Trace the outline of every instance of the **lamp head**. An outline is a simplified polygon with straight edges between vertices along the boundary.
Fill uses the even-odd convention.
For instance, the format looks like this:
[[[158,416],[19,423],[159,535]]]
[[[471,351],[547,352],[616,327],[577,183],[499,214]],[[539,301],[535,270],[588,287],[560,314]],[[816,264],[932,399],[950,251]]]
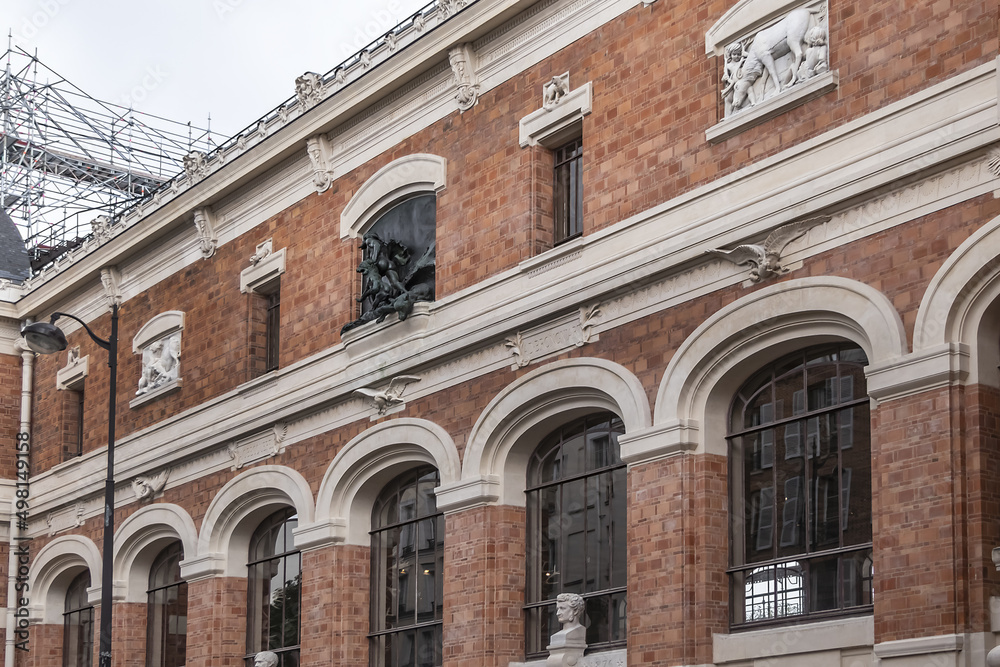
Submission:
[[[32,351],[41,354],[52,354],[65,350],[68,345],[67,339],[61,329],[52,323],[36,322],[26,326],[20,331],[27,345]]]

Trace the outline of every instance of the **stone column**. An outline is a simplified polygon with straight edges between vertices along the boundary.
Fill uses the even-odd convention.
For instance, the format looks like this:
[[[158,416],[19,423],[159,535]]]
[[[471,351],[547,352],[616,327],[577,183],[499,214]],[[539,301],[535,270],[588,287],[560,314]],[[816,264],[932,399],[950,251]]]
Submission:
[[[327,543],[302,551],[302,569],[303,575],[300,636],[301,648],[301,666],[306,667],[317,665],[365,665],[368,660],[370,553],[370,547]]]

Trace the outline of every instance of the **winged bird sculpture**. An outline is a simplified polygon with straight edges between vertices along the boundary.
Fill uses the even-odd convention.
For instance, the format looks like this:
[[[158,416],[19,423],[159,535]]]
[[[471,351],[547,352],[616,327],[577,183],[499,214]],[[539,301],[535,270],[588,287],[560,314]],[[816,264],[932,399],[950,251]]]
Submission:
[[[752,268],[748,278],[755,283],[787,272],[789,270],[781,265],[781,253],[789,243],[803,235],[811,228],[830,220],[830,216],[822,216],[782,226],[772,231],[762,244],[742,244],[731,250],[709,249],[708,252],[739,265],[750,264]]]
[[[407,386],[412,383],[418,382],[421,378],[414,376],[402,375],[393,378],[385,389],[379,390],[368,388],[361,388],[354,391],[354,393],[371,399],[372,405],[378,412],[378,414],[385,414],[388,409],[392,407],[403,403],[402,395]]]

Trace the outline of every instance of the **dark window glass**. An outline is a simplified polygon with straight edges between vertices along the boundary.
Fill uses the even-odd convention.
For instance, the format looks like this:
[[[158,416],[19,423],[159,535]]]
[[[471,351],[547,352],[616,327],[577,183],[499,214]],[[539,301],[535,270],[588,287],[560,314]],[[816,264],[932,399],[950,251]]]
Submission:
[[[554,210],[554,243],[557,244],[583,234],[582,156],[582,139],[575,139],[555,151],[554,160],[553,202]]]
[[[248,569],[248,615],[246,664],[251,667],[256,653],[267,650],[276,653],[279,658],[279,667],[298,667],[299,653],[301,574],[301,553],[294,548],[292,532],[297,525],[295,509],[287,508],[273,514],[259,526],[250,541]]]
[[[872,603],[872,564],[870,419],[864,372],[867,358],[857,346],[810,348],[777,361],[744,384],[733,401],[729,425],[731,570],[731,620],[733,625],[776,622],[786,618],[869,611]]]
[[[180,561],[184,558],[181,542],[175,542],[159,553],[150,570],[147,610],[147,630],[146,663],[148,667],[184,667],[186,652],[187,584],[180,577]]]
[[[440,482],[435,468],[427,466],[401,475],[383,491],[373,510],[370,641],[370,667],[439,667],[442,663],[444,518],[437,510],[434,489]]]
[[[267,305],[265,332],[266,360],[265,371],[269,372],[278,368],[279,364],[280,304],[280,288],[266,295]]]
[[[89,604],[87,590],[90,586],[90,572],[84,571],[71,582],[67,592],[64,610],[63,657],[63,667],[91,667],[93,658],[94,626],[94,607]]]
[[[561,593],[578,593],[586,599],[587,644],[591,649],[625,646],[626,600],[626,469],[619,455],[618,436],[624,433],[623,422],[614,414],[602,413],[571,422],[548,436],[540,445],[530,461],[528,472],[527,507],[526,652],[529,658],[543,655],[550,636],[562,627],[556,620],[556,597]]]

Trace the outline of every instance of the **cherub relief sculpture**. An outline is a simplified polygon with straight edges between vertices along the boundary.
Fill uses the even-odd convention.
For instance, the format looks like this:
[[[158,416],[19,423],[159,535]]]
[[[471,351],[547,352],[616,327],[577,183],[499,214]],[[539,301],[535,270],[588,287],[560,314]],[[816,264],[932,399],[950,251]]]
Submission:
[[[778,21],[749,37],[728,45],[725,50],[722,94],[726,116],[751,107],[782,91],[828,70],[827,53],[827,28],[825,18],[825,6],[794,9]]]
[[[364,235],[361,246],[364,250],[363,259],[355,271],[363,275],[363,292],[356,300],[360,303],[370,298],[370,307],[356,320],[345,325],[341,330],[341,334],[370,321],[382,322],[389,314],[396,313],[400,321],[405,320],[411,312],[414,304],[421,301],[432,301],[434,296],[434,256],[435,246],[433,242],[417,260],[411,262],[410,249],[395,240],[384,240],[376,233],[370,232]]]
[[[170,336],[153,342],[142,351],[142,372],[135,395],[142,395],[177,380],[179,376],[180,342],[180,331]]]

